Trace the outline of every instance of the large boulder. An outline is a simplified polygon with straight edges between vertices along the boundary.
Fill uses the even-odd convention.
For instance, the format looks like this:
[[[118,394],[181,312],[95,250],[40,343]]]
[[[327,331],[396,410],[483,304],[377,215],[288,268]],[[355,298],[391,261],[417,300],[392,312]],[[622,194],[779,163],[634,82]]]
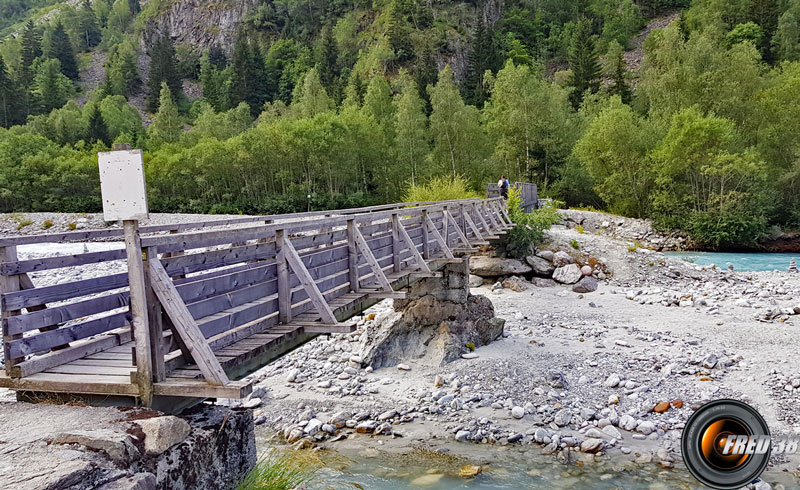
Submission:
[[[553,257],[552,262],[555,267],[562,267],[574,263],[574,259],[567,253],[563,251],[557,251]]]
[[[470,257],[469,267],[472,274],[484,277],[495,277],[511,275],[517,275],[530,273],[533,269],[528,265],[515,259],[480,256]]]
[[[521,292],[527,289],[527,285],[524,280],[517,276],[512,276],[504,280],[503,280],[501,284],[503,288],[509,289],[516,292]]]
[[[555,269],[555,267],[547,260],[541,257],[535,256],[526,256],[526,262],[532,267],[533,273],[539,276],[546,277],[551,277]]]
[[[590,276],[585,276],[577,282],[578,283],[573,286],[572,290],[577,293],[588,293],[596,291],[598,287],[598,281],[594,277]]]
[[[411,285],[405,300],[394,300],[394,311],[379,315],[374,322],[368,322],[358,354],[364,364],[376,368],[390,366],[413,359],[419,363],[430,365],[438,365],[461,358],[466,344],[485,345],[502,336],[504,320],[495,317],[493,304],[486,297],[468,294],[466,263],[446,264],[441,278],[425,278]]]
[[[564,266],[556,268],[553,275],[554,280],[563,284],[576,284],[583,276],[579,267],[575,264],[569,264]]]

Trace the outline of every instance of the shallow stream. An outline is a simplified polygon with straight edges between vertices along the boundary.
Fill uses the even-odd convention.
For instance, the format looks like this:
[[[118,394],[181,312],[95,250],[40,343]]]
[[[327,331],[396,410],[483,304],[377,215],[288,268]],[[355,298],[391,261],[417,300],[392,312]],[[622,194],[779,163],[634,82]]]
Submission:
[[[792,259],[800,260],[800,254],[780,253],[740,253],[718,252],[666,252],[667,256],[683,260],[704,266],[715,265],[719,268],[726,269],[730,263],[736,271],[771,271],[776,270],[783,271],[787,270]]]

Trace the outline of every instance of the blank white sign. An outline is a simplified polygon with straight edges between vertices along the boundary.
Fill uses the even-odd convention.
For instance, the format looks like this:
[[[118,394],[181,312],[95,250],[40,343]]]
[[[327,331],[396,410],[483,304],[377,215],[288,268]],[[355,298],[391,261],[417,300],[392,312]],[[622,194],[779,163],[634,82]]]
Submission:
[[[148,218],[148,211],[142,153],[140,149],[104,152],[98,152],[99,169],[104,216],[105,221],[130,220],[139,220]]]

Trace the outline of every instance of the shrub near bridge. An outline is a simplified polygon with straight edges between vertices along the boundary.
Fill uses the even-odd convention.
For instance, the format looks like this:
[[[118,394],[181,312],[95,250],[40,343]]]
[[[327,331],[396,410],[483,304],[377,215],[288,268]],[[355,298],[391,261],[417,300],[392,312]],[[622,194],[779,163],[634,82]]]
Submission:
[[[548,229],[553,225],[558,223],[562,220],[554,207],[547,207],[527,213],[523,212],[520,190],[513,187],[509,189],[508,208],[510,218],[516,225],[513,229],[509,230],[507,236],[507,243],[509,252],[514,255],[521,256],[527,255],[537,244],[541,243],[544,237],[544,231]]]

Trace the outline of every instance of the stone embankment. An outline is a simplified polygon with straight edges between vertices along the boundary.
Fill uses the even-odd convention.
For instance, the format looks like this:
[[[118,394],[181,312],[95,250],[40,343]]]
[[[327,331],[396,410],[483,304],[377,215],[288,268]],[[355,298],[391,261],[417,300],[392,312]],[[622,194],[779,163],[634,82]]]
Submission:
[[[34,404],[18,402],[0,402],[0,451],[4,456],[0,465],[0,488],[12,488],[16,490],[103,490],[216,489],[233,488],[255,464],[256,454],[252,414],[248,411],[208,405],[199,406],[178,417],[146,409],[106,408],[75,405]]]

